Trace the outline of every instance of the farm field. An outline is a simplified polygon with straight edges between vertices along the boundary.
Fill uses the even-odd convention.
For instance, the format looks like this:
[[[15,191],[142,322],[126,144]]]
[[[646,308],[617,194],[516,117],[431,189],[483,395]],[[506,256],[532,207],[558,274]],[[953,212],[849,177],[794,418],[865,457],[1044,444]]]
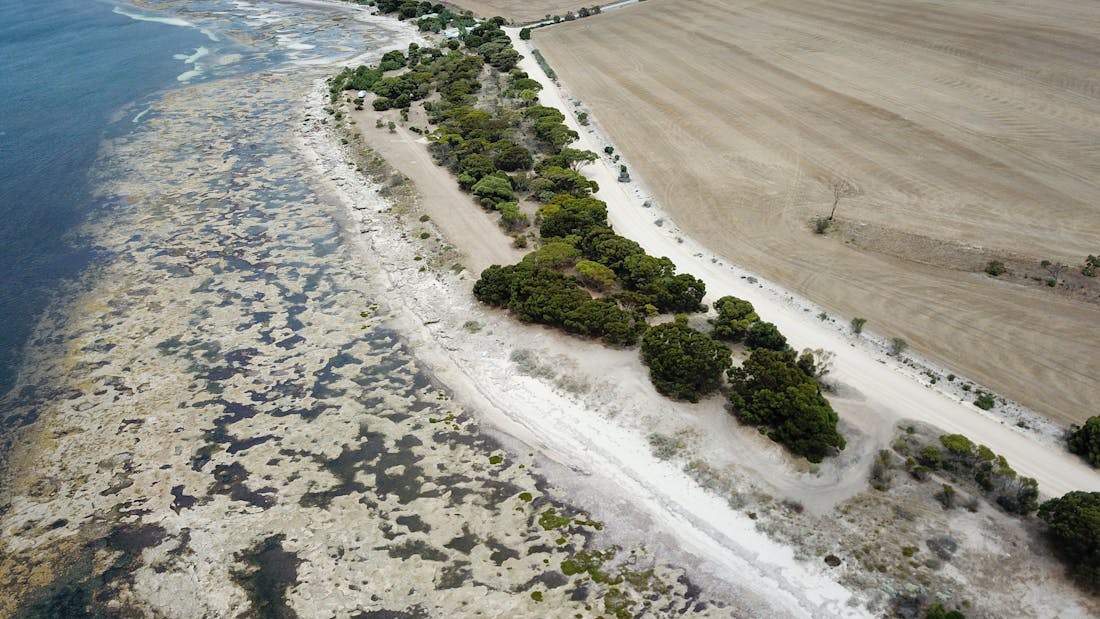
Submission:
[[[567,12],[576,11],[583,7],[593,7],[607,3],[596,0],[542,0],[519,2],[512,0],[461,0],[450,3],[463,9],[472,11],[476,15],[482,17],[502,16],[518,24],[530,22],[543,19],[547,15],[563,15]]]
[[[536,31],[533,38],[569,92],[591,111],[658,203],[684,232],[726,257],[823,305],[841,320],[865,316],[868,330],[887,338],[902,337],[918,352],[1056,419],[1076,423],[1096,413],[1100,392],[1100,304],[1094,280],[1078,277],[1053,289],[1019,274],[1041,275],[1040,261],[1062,262],[1075,274],[1087,254],[1100,253],[1100,72],[1100,15],[1091,2],[949,2],[910,4],[872,0],[680,3],[652,0],[624,9]],[[825,236],[813,234],[813,220],[829,214],[838,182],[853,188],[840,202],[835,223]],[[997,280],[981,272],[989,260],[1003,260],[1013,272]]]

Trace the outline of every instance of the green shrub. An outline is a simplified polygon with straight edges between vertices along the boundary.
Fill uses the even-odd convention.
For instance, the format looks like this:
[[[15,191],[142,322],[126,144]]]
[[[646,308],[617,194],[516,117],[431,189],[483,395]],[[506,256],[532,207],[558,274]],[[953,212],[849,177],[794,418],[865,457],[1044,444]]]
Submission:
[[[769,437],[785,446],[793,453],[805,457],[812,462],[820,462],[824,457],[845,446],[845,440],[837,431],[838,416],[821,393],[818,383],[798,367],[794,352],[789,350],[777,351],[764,348],[756,348],[742,366],[729,371],[731,392],[729,398],[733,413],[743,422],[768,428]]]
[[[1056,555],[1065,563],[1071,576],[1081,584],[1092,590],[1100,590],[1100,492],[1072,491],[1059,498],[1048,500],[1039,508],[1038,516],[1045,524],[1049,542]]]
[[[730,351],[706,335],[687,326],[686,319],[679,318],[675,321],[649,328],[642,341],[642,360],[650,369],[651,381],[659,392],[670,397],[684,399],[695,402],[702,396],[715,391],[720,384],[722,375],[732,364]]]
[[[979,392],[975,401],[974,402],[975,405],[983,410],[991,410],[995,404],[995,400],[991,394],[984,392]]]
[[[1007,270],[1003,262],[995,260],[990,260],[985,268],[985,272],[992,277],[997,277],[1006,273]]]
[[[1100,467],[1100,416],[1093,416],[1088,419],[1083,426],[1072,425],[1067,436],[1067,445],[1070,452],[1081,456],[1094,467]]]

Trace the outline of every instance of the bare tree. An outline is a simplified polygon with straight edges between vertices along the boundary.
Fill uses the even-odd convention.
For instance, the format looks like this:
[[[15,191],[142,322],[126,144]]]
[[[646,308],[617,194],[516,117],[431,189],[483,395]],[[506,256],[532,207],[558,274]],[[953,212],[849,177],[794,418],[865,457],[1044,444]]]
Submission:
[[[833,181],[831,185],[834,195],[834,202],[828,220],[833,221],[839,202],[843,198],[854,196],[857,192],[856,188],[846,179],[840,178]]]
[[[1052,263],[1048,260],[1044,260],[1040,263],[1043,268],[1047,270],[1053,280],[1056,282],[1060,280],[1061,276],[1067,268],[1064,264],[1060,262]]]

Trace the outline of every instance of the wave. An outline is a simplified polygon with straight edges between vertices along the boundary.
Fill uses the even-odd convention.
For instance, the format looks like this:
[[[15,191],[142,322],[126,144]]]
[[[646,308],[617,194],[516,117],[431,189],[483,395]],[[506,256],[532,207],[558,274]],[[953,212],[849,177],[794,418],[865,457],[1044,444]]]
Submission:
[[[178,17],[166,17],[130,12],[116,6],[113,10],[114,13],[128,17],[137,21],[145,21],[180,27],[198,28],[201,33],[214,42],[220,42],[220,38],[215,32],[208,28],[199,28],[193,23]]]
[[[160,23],[168,25],[193,28],[196,27],[194,24],[178,17],[164,17],[147,15],[129,12],[121,8],[116,6],[113,11],[114,13],[125,16],[138,21],[144,21]]]

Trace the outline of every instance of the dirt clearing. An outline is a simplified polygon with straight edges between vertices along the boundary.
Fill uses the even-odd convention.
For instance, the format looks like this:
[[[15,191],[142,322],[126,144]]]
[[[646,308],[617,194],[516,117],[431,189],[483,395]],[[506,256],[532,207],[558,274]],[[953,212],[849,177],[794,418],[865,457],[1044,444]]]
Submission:
[[[845,2],[702,2],[689,5],[655,1],[534,32],[534,39],[569,91],[591,110],[658,202],[684,231],[719,253],[847,317],[866,316],[870,331],[907,340],[913,347],[965,375],[1062,421],[1080,421],[1093,414],[1100,394],[1100,304],[1055,287],[997,280],[973,270],[974,256],[1079,264],[1100,249],[1100,42],[1100,14],[1081,2],[939,3],[916,8],[869,0]],[[922,243],[848,244],[844,235],[814,235],[811,220],[828,214],[840,180],[854,188],[836,211],[846,230],[863,225],[897,232],[880,238],[928,240],[936,255],[923,256]],[[953,247],[970,259],[953,269],[943,248]]]

